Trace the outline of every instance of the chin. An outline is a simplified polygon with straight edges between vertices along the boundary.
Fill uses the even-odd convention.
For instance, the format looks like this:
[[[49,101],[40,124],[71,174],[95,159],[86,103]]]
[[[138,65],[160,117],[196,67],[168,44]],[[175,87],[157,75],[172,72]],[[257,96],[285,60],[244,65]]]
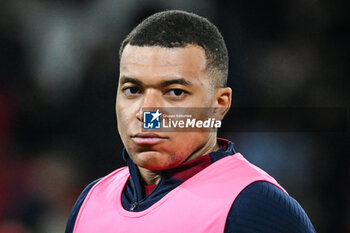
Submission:
[[[145,152],[141,152],[137,153],[135,160],[134,158],[133,160],[135,164],[143,168],[151,170],[162,170],[171,168],[176,166],[177,164],[175,160],[174,162],[168,154],[155,151],[147,151]]]

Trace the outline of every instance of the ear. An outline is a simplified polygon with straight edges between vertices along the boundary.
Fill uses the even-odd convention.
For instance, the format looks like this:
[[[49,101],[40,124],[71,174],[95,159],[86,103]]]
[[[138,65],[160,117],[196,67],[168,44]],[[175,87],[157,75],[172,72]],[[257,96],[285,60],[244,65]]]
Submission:
[[[215,95],[214,112],[215,119],[222,120],[228,111],[229,111],[231,104],[232,89],[230,87],[227,87],[223,88],[218,88],[216,91]]]

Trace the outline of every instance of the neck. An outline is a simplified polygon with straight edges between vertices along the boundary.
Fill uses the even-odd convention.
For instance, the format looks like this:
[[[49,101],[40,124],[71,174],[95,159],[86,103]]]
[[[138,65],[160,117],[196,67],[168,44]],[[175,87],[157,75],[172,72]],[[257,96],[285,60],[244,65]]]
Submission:
[[[185,159],[182,163],[185,162],[193,160],[203,155],[205,155],[214,151],[218,151],[219,147],[217,143],[217,138],[215,134],[214,136],[210,137],[208,141],[204,144],[202,145]],[[141,176],[146,185],[153,184],[158,184],[161,178],[161,171],[163,170],[151,170],[138,166],[139,171]]]
[[[139,171],[142,178],[146,185],[154,184],[158,184],[161,178],[161,170],[151,170],[138,166]]]

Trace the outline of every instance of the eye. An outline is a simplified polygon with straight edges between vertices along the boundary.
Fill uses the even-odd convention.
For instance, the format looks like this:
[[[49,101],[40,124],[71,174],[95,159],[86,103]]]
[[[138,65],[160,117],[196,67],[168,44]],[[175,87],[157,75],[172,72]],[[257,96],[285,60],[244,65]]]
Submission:
[[[134,86],[132,87],[127,87],[122,90],[126,96],[134,96],[141,93],[141,92],[140,88]]]
[[[177,99],[181,99],[182,98],[187,94],[188,94],[188,92],[181,89],[171,89],[165,94],[170,95],[170,97]]]

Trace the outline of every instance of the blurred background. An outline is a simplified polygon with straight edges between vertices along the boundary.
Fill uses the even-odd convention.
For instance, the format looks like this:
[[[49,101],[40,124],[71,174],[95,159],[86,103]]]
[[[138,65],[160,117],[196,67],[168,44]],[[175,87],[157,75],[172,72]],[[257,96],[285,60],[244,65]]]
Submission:
[[[226,40],[230,57],[229,85],[233,90],[233,106],[244,107],[346,107],[349,96],[345,80],[346,63],[349,59],[349,34],[346,8],[339,1],[323,0],[315,1],[305,0],[285,1],[175,0],[162,1],[158,0],[141,1],[135,0],[18,0],[1,2],[0,15],[0,188],[0,233],[54,233],[63,232],[70,211],[78,195],[87,184],[125,164],[121,156],[122,144],[117,131],[114,106],[118,73],[118,49],[123,38],[144,18],[155,12],[167,9],[183,9],[206,17],[216,24]],[[304,208],[319,233],[333,232],[350,233],[350,206],[348,144],[348,129],[340,132],[225,132],[220,135],[230,139],[235,143],[235,148],[253,162],[272,174]]]

